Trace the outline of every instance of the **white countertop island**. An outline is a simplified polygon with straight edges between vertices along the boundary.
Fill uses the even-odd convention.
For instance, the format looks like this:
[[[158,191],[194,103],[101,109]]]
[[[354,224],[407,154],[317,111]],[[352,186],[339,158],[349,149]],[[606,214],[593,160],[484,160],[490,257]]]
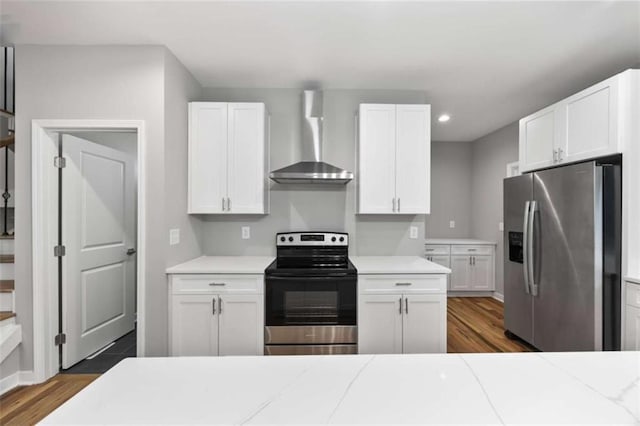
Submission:
[[[544,424],[637,424],[640,420],[640,352],[598,352],[592,353],[433,354],[429,355],[371,355],[272,357],[136,358],[124,360],[44,419],[43,424],[391,424],[510,424],[521,423]]]
[[[166,274],[262,274],[266,268],[276,258],[272,256],[202,256],[191,260],[171,267],[166,270]]]
[[[448,268],[437,264],[419,256],[354,256],[349,258],[356,268],[359,274],[447,274],[451,272]]]

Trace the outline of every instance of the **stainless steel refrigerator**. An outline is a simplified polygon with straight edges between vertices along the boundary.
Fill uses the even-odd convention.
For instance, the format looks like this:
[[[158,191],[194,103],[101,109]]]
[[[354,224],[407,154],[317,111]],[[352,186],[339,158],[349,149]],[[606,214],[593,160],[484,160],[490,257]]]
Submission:
[[[516,336],[543,351],[620,350],[621,171],[620,156],[614,158],[565,166],[504,179],[504,248],[504,317],[506,334],[510,337]]]

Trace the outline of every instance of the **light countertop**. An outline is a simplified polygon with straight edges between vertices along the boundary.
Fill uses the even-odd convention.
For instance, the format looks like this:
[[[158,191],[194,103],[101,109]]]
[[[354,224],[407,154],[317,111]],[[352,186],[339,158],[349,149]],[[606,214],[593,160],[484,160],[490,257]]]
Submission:
[[[443,238],[442,238],[429,238],[425,240],[425,244],[440,245],[496,245],[496,243],[494,242],[484,240],[472,239]]]
[[[637,424],[640,420],[640,352],[583,352],[579,353],[536,353],[320,356],[142,358],[126,358],[44,419],[43,424],[387,424],[516,424]]]
[[[356,268],[359,274],[447,274],[451,272],[448,268],[429,261],[422,257],[416,256],[354,256],[349,258]]]
[[[272,256],[203,256],[166,269],[166,274],[262,274],[268,265],[276,258]]]

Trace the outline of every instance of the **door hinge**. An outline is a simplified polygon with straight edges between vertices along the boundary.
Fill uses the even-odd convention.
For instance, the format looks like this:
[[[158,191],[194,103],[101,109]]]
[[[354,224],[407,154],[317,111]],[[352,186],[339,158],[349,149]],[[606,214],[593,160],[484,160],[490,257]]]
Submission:
[[[59,334],[54,337],[54,342],[56,346],[60,346],[61,345],[66,344],[66,334],[62,333]]]
[[[56,156],[58,157],[54,157],[54,167],[59,168],[65,168],[66,166],[66,158],[61,156]]]
[[[66,252],[66,247],[63,245],[59,245],[54,247],[54,256],[56,257],[60,257],[65,256]]]

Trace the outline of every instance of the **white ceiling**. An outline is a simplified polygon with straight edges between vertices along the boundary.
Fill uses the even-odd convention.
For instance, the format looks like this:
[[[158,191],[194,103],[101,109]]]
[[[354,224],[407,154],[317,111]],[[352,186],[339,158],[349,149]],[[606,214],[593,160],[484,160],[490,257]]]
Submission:
[[[434,123],[433,140],[459,141],[473,140],[617,72],[640,63],[640,2],[457,2],[453,1],[431,2],[189,2],[79,2],[3,1],[0,6],[3,42],[17,44],[165,44],[205,87],[236,87],[301,88],[311,84],[327,88],[405,89],[425,91],[436,115],[447,111],[453,118],[446,124]]]

